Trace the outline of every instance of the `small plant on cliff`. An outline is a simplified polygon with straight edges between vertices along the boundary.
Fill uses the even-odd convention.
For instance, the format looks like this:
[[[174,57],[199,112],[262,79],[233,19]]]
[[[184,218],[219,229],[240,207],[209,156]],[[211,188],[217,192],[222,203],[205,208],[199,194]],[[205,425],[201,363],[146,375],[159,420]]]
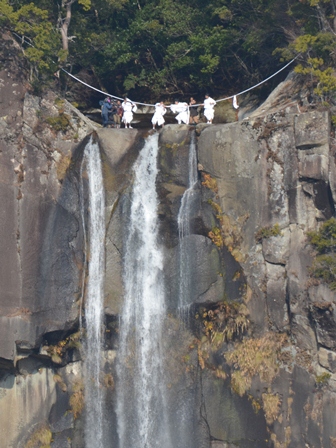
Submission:
[[[223,240],[221,231],[218,227],[214,227],[208,234],[209,237],[212,241],[217,247],[223,247]]]
[[[216,193],[218,192],[218,188],[216,179],[212,178],[211,175],[206,173],[202,172],[202,185]]]
[[[51,360],[55,363],[58,364],[62,363],[62,359],[64,352],[64,348],[66,344],[66,341],[64,340],[62,341],[61,341],[57,344],[48,346],[47,351],[50,356],[51,356]]]
[[[222,379],[226,379],[226,374],[223,370],[221,365],[217,363],[212,355],[219,349],[225,341],[228,342],[239,337],[247,331],[249,324],[247,307],[243,304],[231,303],[224,301],[209,305],[208,307],[200,307],[195,317],[200,324],[200,339],[197,344],[198,363],[201,369],[207,369],[218,378]]]
[[[267,424],[272,424],[276,419],[278,417],[281,406],[281,402],[280,398],[278,394],[267,393],[263,393],[262,396],[262,408],[263,408]]]
[[[230,341],[236,337],[246,332],[249,326],[248,313],[246,306],[244,304],[232,303],[224,301],[211,305],[209,308],[201,307],[195,317],[201,321],[203,333],[211,344],[214,344],[217,348],[223,341]]]
[[[253,377],[258,375],[263,382],[270,384],[279,371],[279,365],[280,351],[286,339],[285,335],[280,335],[268,333],[260,338],[249,338],[235,344],[234,350],[225,354],[226,362],[234,368],[234,370],[231,375],[231,386],[234,392],[241,396],[250,388]]]
[[[68,115],[63,112],[60,111],[58,115],[56,116],[46,118],[46,121],[55,131],[60,132],[65,132],[71,127],[70,118]]]
[[[52,433],[49,428],[48,426],[44,425],[34,431],[25,445],[25,448],[49,448],[52,441]]]
[[[316,249],[317,254],[310,271],[312,277],[327,283],[332,290],[336,289],[336,218],[332,218],[325,222],[318,231],[307,232],[308,238],[313,247]]]
[[[241,229],[244,224],[249,217],[249,214],[242,215],[237,219],[230,218],[229,216],[224,214],[219,204],[211,199],[209,199],[208,202],[216,213],[216,217],[219,222],[220,227],[214,227],[208,234],[209,238],[219,247],[225,246],[236,260],[240,263],[240,262],[244,261],[244,256],[240,250],[240,244],[242,239],[241,234]]]
[[[331,374],[326,372],[324,372],[321,374],[316,376],[315,381],[316,385],[318,388],[322,388],[323,386],[327,385],[330,378],[331,378]]]
[[[73,393],[71,394],[69,402],[73,413],[74,418],[77,419],[82,412],[84,407],[84,385],[82,381],[78,381],[74,383],[73,388]]]
[[[265,239],[269,238],[273,236],[282,236],[281,230],[279,224],[275,224],[274,226],[271,226],[260,228],[255,235],[255,238],[257,243],[261,243],[263,239]]]
[[[79,350],[81,346],[80,338],[82,333],[77,332],[72,334],[65,339],[60,341],[54,345],[50,345],[47,347],[47,351],[51,358],[54,363],[58,364],[62,363],[63,357],[66,351],[71,349],[75,349]]]

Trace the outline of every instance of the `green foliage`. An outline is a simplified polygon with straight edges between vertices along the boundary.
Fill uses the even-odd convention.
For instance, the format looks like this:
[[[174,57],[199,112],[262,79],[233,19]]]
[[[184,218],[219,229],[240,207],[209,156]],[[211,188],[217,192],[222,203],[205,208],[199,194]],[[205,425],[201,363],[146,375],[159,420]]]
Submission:
[[[336,78],[334,74],[334,70],[331,66],[323,69],[324,63],[323,59],[319,58],[308,58],[307,61],[308,66],[304,67],[301,63],[295,69],[296,72],[306,75],[311,75],[317,79],[317,85],[313,91],[320,96],[322,96],[325,94],[331,93],[336,91]]]
[[[257,0],[248,1],[218,0],[208,3],[186,0],[143,0],[137,4],[127,1],[92,0],[91,8],[86,12],[79,8],[74,8],[71,23],[71,34],[76,35],[76,40],[69,44],[70,53],[69,58],[75,60],[77,65],[87,66],[88,59],[103,83],[116,93],[130,91],[141,99],[159,95],[169,96],[191,92],[208,89],[229,92],[237,81],[247,84],[253,80],[260,79],[273,70],[277,58],[271,54],[277,45],[286,44],[285,34],[276,13],[285,16],[285,7],[272,0],[267,0],[262,4]]]
[[[315,27],[311,27],[311,20],[308,22],[304,22],[308,31],[299,36],[286,48],[274,50],[281,54],[284,59],[289,59],[296,55],[301,54],[300,58],[301,62],[295,69],[296,72],[305,76],[314,83],[314,93],[323,100],[336,92],[336,80],[334,72],[335,58],[334,50],[336,43],[336,38],[333,15],[328,14],[328,2],[323,2],[325,9],[318,0],[309,2],[309,4],[316,12],[316,20]]]
[[[266,239],[275,236],[282,236],[281,230],[279,224],[275,224],[274,226],[270,227],[264,227],[258,230],[255,236],[256,242],[261,243],[263,239]]]
[[[315,278],[327,283],[332,290],[336,289],[336,218],[332,218],[322,224],[321,228],[317,231],[308,232],[308,238],[310,242],[316,250],[317,254],[311,268],[311,275]]]
[[[315,381],[317,386],[321,388],[322,387],[326,385],[331,377],[331,374],[326,372],[324,372],[321,374],[316,376]]]
[[[40,2],[34,2],[27,3],[23,1],[15,3],[16,8],[13,7],[11,2],[7,0],[0,0],[0,24],[11,27],[17,33],[25,37],[32,45],[23,44],[24,53],[29,62],[37,69],[43,72],[47,72],[55,69],[56,65],[52,58],[54,56],[60,41],[58,34],[55,29],[55,25],[50,20],[50,12],[36,5]]]
[[[332,5],[329,1],[307,0],[300,2],[292,0],[215,0],[208,2],[197,0],[142,0],[138,2],[127,0],[77,0],[71,3],[71,19],[68,30],[69,42],[69,51],[63,50],[60,30],[64,24],[67,2],[51,2],[47,0],[0,0],[0,28],[9,28],[24,36],[33,46],[23,42],[22,48],[37,76],[43,74],[50,76],[67,61],[77,70],[86,69],[92,70],[101,85],[108,86],[110,91],[122,95],[127,91],[136,99],[156,100],[158,96],[168,97],[191,94],[201,96],[209,89],[217,95],[232,93],[243,87],[256,83],[276,70],[282,63],[278,58],[288,59],[301,52],[300,65],[297,69],[303,76],[313,77],[317,94],[323,96],[335,91],[335,83],[331,69],[335,64],[335,34]]]
[[[55,131],[60,132],[65,132],[71,127],[70,118],[68,115],[63,112],[60,112],[57,116],[49,117],[46,118],[46,121]]]
[[[84,7],[82,8],[86,11],[88,11],[90,9],[91,5],[91,0],[78,0],[78,3]]]
[[[322,225],[318,231],[312,231],[307,233],[310,242],[316,249],[320,254],[328,253],[336,251],[336,218],[331,218],[322,224]]]

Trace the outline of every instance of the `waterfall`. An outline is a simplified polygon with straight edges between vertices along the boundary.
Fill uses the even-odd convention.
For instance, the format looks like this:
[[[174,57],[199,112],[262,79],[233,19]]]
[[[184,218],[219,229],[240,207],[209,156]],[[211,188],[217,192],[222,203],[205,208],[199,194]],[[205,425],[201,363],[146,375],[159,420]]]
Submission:
[[[120,323],[120,341],[117,370],[117,408],[119,448],[172,448],[167,414],[166,387],[164,378],[162,344],[164,318],[166,313],[164,296],[163,253],[158,242],[158,202],[156,189],[158,142],[158,133],[148,137],[134,167],[134,181],[124,263],[125,300]]]
[[[181,315],[188,314],[189,306],[191,302],[191,287],[190,264],[190,252],[189,248],[190,240],[188,237],[190,236],[190,219],[192,207],[194,200],[196,191],[195,188],[198,182],[197,171],[196,138],[196,133],[192,131],[189,150],[188,165],[188,187],[183,194],[177,220],[178,221],[179,241],[179,284],[178,305]]]
[[[89,247],[88,279],[85,304],[86,342],[86,355],[84,365],[85,407],[85,447],[90,448],[101,448],[103,444],[103,400],[102,387],[100,386],[102,343],[103,296],[105,264],[105,250],[104,246],[105,238],[105,200],[100,153],[98,143],[93,143],[91,138],[84,150],[84,159],[86,163],[88,176],[88,187],[89,221],[88,225]]]

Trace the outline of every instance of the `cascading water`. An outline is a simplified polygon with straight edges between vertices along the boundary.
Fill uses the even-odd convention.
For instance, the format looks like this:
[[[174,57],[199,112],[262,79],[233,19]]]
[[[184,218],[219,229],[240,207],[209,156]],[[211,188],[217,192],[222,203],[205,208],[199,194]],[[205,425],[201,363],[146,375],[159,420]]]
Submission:
[[[179,272],[180,276],[179,281],[179,296],[178,305],[180,313],[183,315],[188,313],[189,306],[191,302],[191,287],[190,264],[189,238],[190,234],[190,219],[193,202],[195,198],[196,192],[195,188],[198,182],[197,171],[196,138],[196,133],[192,131],[189,150],[188,167],[188,187],[183,194],[177,220],[178,221],[179,239]]]
[[[99,145],[90,139],[84,151],[83,161],[86,165],[88,176],[88,184],[89,222],[88,226],[89,246],[88,278],[85,305],[86,339],[86,354],[84,366],[85,406],[85,447],[90,448],[101,448],[103,444],[103,403],[102,388],[100,384],[102,347],[103,294],[105,265],[105,198]]]
[[[157,173],[158,133],[148,137],[134,168],[135,177],[133,189],[129,224],[127,229],[128,235],[126,245],[124,278],[125,282],[125,300],[120,323],[120,342],[117,371],[117,408],[119,448],[173,448],[169,431],[166,397],[166,388],[163,369],[163,324],[166,313],[164,297],[163,253],[158,243],[158,231],[156,181]]]

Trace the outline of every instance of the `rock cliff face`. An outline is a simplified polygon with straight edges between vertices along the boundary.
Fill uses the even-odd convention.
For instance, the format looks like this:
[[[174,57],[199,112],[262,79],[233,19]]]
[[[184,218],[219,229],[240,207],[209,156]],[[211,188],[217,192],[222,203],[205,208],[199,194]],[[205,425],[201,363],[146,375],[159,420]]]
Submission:
[[[217,180],[216,200],[228,224],[221,227],[225,245],[226,233],[235,234],[237,244],[231,251],[240,265],[246,278],[247,292],[242,297],[249,311],[250,326],[248,344],[236,343],[232,363],[230,356],[225,356],[230,365],[231,387],[243,397],[249,394],[258,401],[266,418],[268,442],[260,440],[255,446],[334,446],[335,434],[332,428],[332,418],[328,411],[335,399],[334,375],[330,365],[321,361],[325,353],[332,359],[332,326],[325,323],[332,319],[335,296],[323,283],[315,287],[309,280],[309,268],[312,262],[312,251],[308,244],[307,231],[315,229],[319,223],[334,215],[334,151],[330,144],[330,119],[327,112],[312,111],[304,114],[278,113],[253,118],[248,121],[203,129],[198,141],[199,159],[203,169]],[[280,343],[277,372],[269,379],[263,373],[268,357],[264,351],[264,338],[279,337],[280,333],[286,337]],[[241,350],[249,348],[250,355],[254,353],[253,344],[257,344],[259,356],[265,356],[265,363],[254,365],[253,360],[245,360],[249,353]],[[210,434],[221,439],[221,421],[217,412],[213,422],[209,421]],[[276,235],[262,238],[260,230],[280,226]],[[323,331],[320,325],[322,319],[326,325]],[[329,378],[324,385],[320,378]],[[242,446],[254,446],[242,441]],[[275,339],[272,350],[276,350]]]
[[[194,426],[195,443],[200,448],[323,447],[336,446],[336,430],[333,420],[336,403],[336,351],[335,317],[336,295],[326,284],[311,280],[310,269],[314,255],[306,234],[334,215],[336,189],[335,149],[332,143],[329,112],[314,110],[303,112],[290,102],[283,108],[276,102],[284,93],[280,91],[243,121],[226,124],[189,126],[168,125],[160,133],[159,176],[156,183],[159,196],[160,242],[164,248],[164,268],[168,314],[165,324],[166,332],[164,368],[169,386],[170,420],[175,427],[179,424],[174,404],[184,402]],[[80,114],[72,105],[53,94],[40,98],[31,94],[9,56],[7,67],[0,72],[0,101],[2,106],[0,148],[1,251],[0,284],[0,413],[0,447],[48,446],[83,448],[83,401],[82,360],[85,356],[80,330],[86,275],[87,174],[82,164],[82,151],[89,137],[100,144],[106,195],[106,248],[104,377],[105,411],[110,417],[105,436],[107,446],[117,446],[114,379],[115,359],[118,354],[118,318],[123,302],[123,260],[132,182],[132,166],[146,137],[145,131],[100,129]],[[187,241],[190,283],[188,324],[183,323],[177,310],[180,276],[179,256],[181,248],[177,218],[183,194],[188,186],[188,159],[190,142],[195,131],[197,136],[198,178],[190,215],[190,234]]]
[[[213,446],[267,447],[331,446],[336,441],[330,411],[335,399],[334,371],[332,365],[334,342],[334,319],[335,293],[324,284],[313,284],[308,271],[312,264],[313,253],[306,234],[334,215],[334,150],[330,143],[330,118],[328,112],[286,113],[282,111],[264,116],[256,112],[254,117],[239,123],[198,127],[198,157],[200,172],[199,200],[193,211],[193,242],[190,248],[195,263],[191,267],[194,313],[202,321],[203,335],[198,347],[198,360],[201,371],[204,412]],[[171,301],[176,295],[176,257],[170,253],[178,250],[176,215],[181,193],[178,189],[186,185],[183,174],[187,171],[181,160],[189,131],[172,126],[161,133],[161,175],[163,232],[169,243],[167,269],[169,273]],[[222,300],[228,301],[226,313],[233,313],[236,336],[219,337],[220,332],[225,333],[219,317],[215,318],[209,312],[223,312],[216,302]],[[247,332],[242,340],[237,334],[244,331],[242,322],[246,322]],[[239,306],[238,314],[231,310]],[[226,328],[231,324],[227,317]]]

